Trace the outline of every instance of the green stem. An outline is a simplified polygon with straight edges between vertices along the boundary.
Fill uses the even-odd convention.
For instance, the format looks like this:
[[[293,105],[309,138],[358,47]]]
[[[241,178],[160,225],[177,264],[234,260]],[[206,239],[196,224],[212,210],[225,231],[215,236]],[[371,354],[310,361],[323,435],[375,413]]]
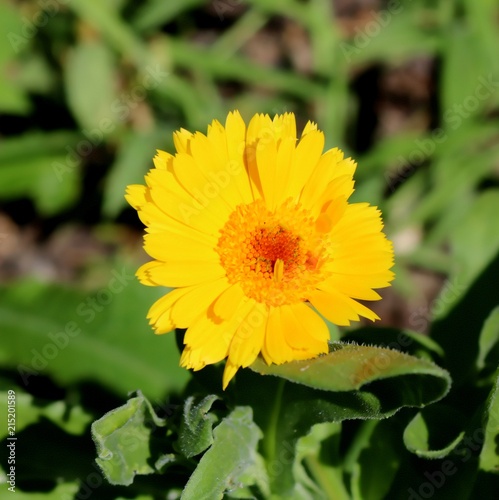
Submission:
[[[315,455],[309,455],[304,460],[313,477],[326,495],[327,498],[338,500],[350,500],[350,496],[343,482],[341,475],[341,470],[322,464]]]
[[[368,420],[362,423],[350,447],[343,460],[344,468],[345,472],[351,473],[355,464],[357,462],[362,451],[368,444],[371,436],[379,421],[377,420]]]
[[[273,463],[276,453],[277,431],[277,427],[281,410],[283,392],[284,390],[285,380],[280,378],[274,403],[270,416],[268,425],[264,436],[263,445],[265,457],[268,465],[269,464]]]

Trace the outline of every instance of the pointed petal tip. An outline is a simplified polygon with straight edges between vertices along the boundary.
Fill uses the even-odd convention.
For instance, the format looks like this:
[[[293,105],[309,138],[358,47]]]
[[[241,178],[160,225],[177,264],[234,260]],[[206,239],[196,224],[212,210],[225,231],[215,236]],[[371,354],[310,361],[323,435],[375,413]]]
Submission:
[[[227,359],[223,375],[223,385],[222,387],[224,391],[227,387],[229,383],[235,375],[239,368],[240,367],[234,364],[228,359]]]

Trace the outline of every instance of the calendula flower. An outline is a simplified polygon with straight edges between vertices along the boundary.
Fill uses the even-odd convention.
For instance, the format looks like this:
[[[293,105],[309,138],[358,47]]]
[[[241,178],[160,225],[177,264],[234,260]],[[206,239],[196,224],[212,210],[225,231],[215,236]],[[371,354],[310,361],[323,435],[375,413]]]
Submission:
[[[362,316],[374,321],[379,316],[357,300],[377,300],[381,297],[373,290],[388,286],[392,279],[393,247],[385,236],[379,210],[365,203],[347,203],[354,189],[353,175],[357,164],[336,148],[323,153],[324,136],[314,123],[308,122],[298,140],[294,115],[290,112],[273,118],[257,113],[246,126],[237,110],[228,115],[224,126],[216,120],[211,123],[206,135],[182,129],[174,134],[175,155],[158,150],[153,169],[146,176],[146,185],[130,185],[127,191],[127,199],[147,227],[144,248],[154,260],[142,266],[136,273],[143,284],[175,288],[157,301],[150,309],[148,317],[157,334],[165,333],[177,328],[186,329],[181,365],[196,370],[227,358],[223,379],[224,389],[240,367],[248,367],[260,353],[268,364],[312,358],[328,351],[329,330],[322,317],[338,325],[348,325]]]

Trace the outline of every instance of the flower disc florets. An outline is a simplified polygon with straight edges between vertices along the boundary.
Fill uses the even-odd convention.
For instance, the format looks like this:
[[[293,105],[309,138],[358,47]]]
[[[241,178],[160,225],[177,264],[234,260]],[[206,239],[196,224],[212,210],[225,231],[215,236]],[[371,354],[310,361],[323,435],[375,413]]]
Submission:
[[[216,249],[220,256],[221,263],[227,273],[227,278],[231,284],[239,283],[247,296],[270,306],[276,306],[304,301],[317,283],[324,280],[325,274],[322,270],[322,265],[327,257],[327,236],[316,232],[314,219],[308,211],[288,200],[275,211],[268,210],[261,199],[248,205],[240,205],[230,216],[223,229]]]

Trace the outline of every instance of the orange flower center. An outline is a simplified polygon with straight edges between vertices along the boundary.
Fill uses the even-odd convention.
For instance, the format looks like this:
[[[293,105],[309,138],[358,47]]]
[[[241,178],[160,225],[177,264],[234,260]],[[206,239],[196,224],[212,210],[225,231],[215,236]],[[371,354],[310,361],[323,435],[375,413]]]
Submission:
[[[308,293],[314,289],[316,284],[324,279],[323,264],[326,258],[327,236],[316,231],[315,221],[309,212],[289,200],[272,212],[267,209],[263,201],[259,200],[250,204],[238,206],[222,229],[216,249],[220,256],[221,263],[225,270],[230,284],[239,283],[247,296],[271,306],[275,306],[307,300]]]

